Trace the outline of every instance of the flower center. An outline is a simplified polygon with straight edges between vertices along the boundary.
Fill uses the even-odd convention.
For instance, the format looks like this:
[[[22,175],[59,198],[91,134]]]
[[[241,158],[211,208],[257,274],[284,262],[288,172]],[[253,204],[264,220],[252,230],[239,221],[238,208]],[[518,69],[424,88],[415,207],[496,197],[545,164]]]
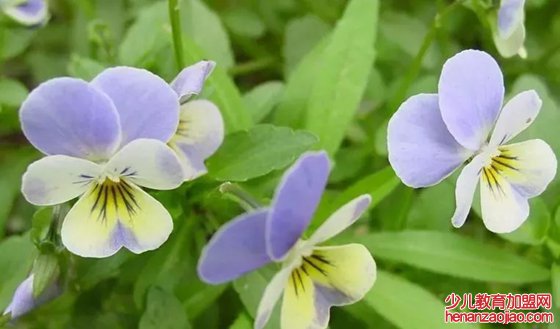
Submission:
[[[518,158],[512,154],[507,146],[501,146],[489,151],[485,150],[481,153],[487,152],[488,158],[482,169],[482,179],[494,193],[504,193],[502,185],[506,176],[510,176],[519,171],[518,164]]]
[[[336,266],[331,262],[318,250],[314,250],[310,255],[302,256],[300,265],[292,271],[288,285],[289,289],[293,289],[296,296],[299,296],[300,293],[304,293],[314,281],[320,280],[321,281],[328,280],[328,273]]]
[[[110,177],[106,177],[102,182],[95,183],[93,187],[88,193],[87,198],[91,198],[92,204],[90,211],[93,218],[104,221],[108,218],[121,217],[117,215],[125,211],[130,218],[140,209],[135,192],[134,187],[124,179],[117,177],[116,180]]]

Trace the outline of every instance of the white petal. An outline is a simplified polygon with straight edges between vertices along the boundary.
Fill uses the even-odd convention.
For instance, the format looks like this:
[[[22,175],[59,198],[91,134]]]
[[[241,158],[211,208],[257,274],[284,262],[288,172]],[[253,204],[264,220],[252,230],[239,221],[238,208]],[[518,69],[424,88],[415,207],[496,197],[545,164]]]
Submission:
[[[260,301],[255,320],[254,329],[260,329],[264,328],[269,319],[276,304],[282,295],[284,289],[293,269],[291,266],[289,266],[284,268],[274,276],[266,288]]]
[[[340,208],[325,221],[314,233],[309,240],[310,244],[315,245],[325,241],[333,237],[344,230],[355,222],[360,217],[370,204],[372,198],[366,194],[358,197],[352,200]]]
[[[122,246],[135,253],[139,253],[155,249],[165,242],[172,231],[173,225],[171,217],[165,208],[155,199],[133,184],[122,179],[118,183],[108,179],[102,184],[97,184],[81,197],[69,212],[64,220],[61,232],[62,242],[69,251],[79,256],[100,258],[110,256],[116,253]]]
[[[165,144],[159,140],[151,139],[136,139],[125,146],[115,155],[113,156],[107,164],[107,170],[114,178],[123,177],[138,185],[154,189],[163,190],[167,190],[177,188],[183,182],[183,174],[179,160],[173,151]]]
[[[536,91],[532,90],[519,93],[510,100],[507,103],[502,110],[496,124],[489,144],[492,146],[497,146],[506,143],[524,130],[534,121],[538,114],[542,105],[542,101]]]
[[[348,305],[356,302],[363,298],[373,285],[376,279],[376,264],[370,252],[363,245],[355,244],[339,246],[315,248],[310,256],[305,258],[300,267],[294,270],[285,288],[281,314],[281,327],[293,329],[324,329],[328,326],[330,315],[330,307]]]
[[[527,218],[529,214],[529,207],[527,199],[519,194],[503,176],[498,175],[490,176],[482,175],[481,180],[481,208],[483,221],[488,230],[497,233],[509,233],[520,227]]]
[[[212,61],[203,60],[196,63],[183,69],[171,83],[170,85],[175,91],[179,97],[182,103],[190,98],[191,96],[199,94],[202,90],[205,80],[212,72],[216,64]]]
[[[205,100],[194,100],[186,103],[181,106],[180,121],[177,132],[169,144],[180,154],[181,163],[186,174],[186,180],[195,178],[206,172],[204,161],[216,151],[222,143],[224,138],[224,124],[222,116],[218,108],[212,102]]]
[[[526,51],[524,47],[526,32],[524,24],[518,24],[513,32],[509,37],[505,38],[501,37],[497,31],[493,33],[494,42],[498,51],[503,57],[508,58],[513,56],[518,55],[522,58],[526,58]]]
[[[22,192],[28,202],[37,205],[46,206],[60,204],[75,198],[87,191],[92,183],[97,179],[103,169],[100,166],[93,162],[86,160],[63,155],[53,155],[41,159],[31,164],[28,168],[22,179]]]
[[[481,154],[474,157],[471,162],[466,165],[457,179],[455,191],[456,203],[456,208],[451,221],[453,226],[457,228],[461,227],[465,222],[472,205],[474,195],[478,182],[481,170],[487,155]]]

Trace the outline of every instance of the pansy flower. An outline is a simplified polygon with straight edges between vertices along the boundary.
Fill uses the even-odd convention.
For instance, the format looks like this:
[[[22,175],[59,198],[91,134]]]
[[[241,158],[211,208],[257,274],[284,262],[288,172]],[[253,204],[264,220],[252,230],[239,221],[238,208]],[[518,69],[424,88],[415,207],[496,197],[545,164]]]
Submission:
[[[537,196],[543,192],[556,174],[557,160],[549,145],[539,139],[509,144],[511,140],[529,126],[535,119],[541,107],[542,101],[534,90],[524,91],[511,98],[502,109],[504,94],[503,77],[499,66],[491,56],[481,51],[468,50],[455,55],[444,64],[438,85],[438,94],[421,94],[413,96],[404,102],[390,120],[388,128],[388,142],[389,160],[396,173],[406,185],[417,188],[435,185],[451,174],[464,163],[468,161],[458,178],[456,188],[456,209],[451,222],[456,227],[462,227],[470,210],[475,192],[480,181],[480,189],[482,218],[486,227],[491,231],[501,233],[514,231],[527,219],[529,212],[528,199]]]
[[[166,144],[174,134],[179,120],[179,103],[176,93],[164,80],[145,70],[127,67],[108,68],[90,82],[72,78],[56,78],[39,85],[22,104],[20,118],[24,134],[33,145],[47,156],[31,164],[23,176],[22,191],[26,199],[34,205],[49,206],[63,203],[79,197],[64,219],[61,231],[62,242],[71,253],[86,257],[108,257],[124,247],[135,253],[140,253],[157,248],[166,241],[174,226],[168,210],[140,187],[161,190],[175,189],[183,182],[184,175],[177,156]]]
[[[525,18],[524,9],[525,0],[501,0],[500,7],[497,14],[497,22],[493,24],[493,38],[497,49],[502,56],[507,58],[517,55],[525,59],[527,55],[524,45],[526,33],[524,22]]]
[[[177,95],[181,104],[179,122],[176,132],[169,142],[169,146],[177,153],[185,174],[185,180],[191,180],[207,172],[204,161],[218,149],[224,138],[224,123],[220,112],[216,105],[207,100],[191,100],[192,96],[199,94],[207,77],[213,70],[215,63],[211,61],[201,61],[184,69],[174,80],[171,84]]]
[[[53,299],[62,292],[57,284],[53,284],[48,287],[36,298],[33,295],[33,289],[34,275],[31,274],[17,287],[10,303],[3,313],[4,315],[9,314],[12,319],[17,318],[29,312],[40,305]]]
[[[49,19],[47,4],[46,0],[0,0],[0,8],[5,14],[21,24],[29,26],[39,25],[44,23]]]
[[[356,221],[367,208],[370,202],[370,195],[359,196],[342,207],[326,220],[307,241],[302,236],[313,216],[326,185],[330,167],[326,152],[304,154],[283,176],[270,206],[240,215],[220,229],[205,248],[198,265],[198,273],[202,280],[211,284],[218,284],[233,280],[244,274],[274,262],[281,263],[282,267],[266,287],[260,303],[255,321],[255,328],[260,329],[265,326],[275,305],[282,296],[281,327],[285,329],[326,328],[329,321],[330,307],[351,304],[361,299],[371,289],[376,277],[376,265],[370,253],[362,244],[351,244],[336,246],[317,246],[339,233]]]

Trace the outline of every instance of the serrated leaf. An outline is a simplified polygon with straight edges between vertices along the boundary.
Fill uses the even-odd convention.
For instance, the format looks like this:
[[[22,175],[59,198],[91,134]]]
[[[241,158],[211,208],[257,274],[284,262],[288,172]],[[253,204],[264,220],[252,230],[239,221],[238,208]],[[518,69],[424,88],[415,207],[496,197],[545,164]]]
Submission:
[[[284,84],[279,81],[269,81],[257,86],[245,94],[243,97],[245,105],[251,116],[254,123],[258,123],[265,119],[279,102],[284,91]]]
[[[220,181],[243,181],[264,175],[274,170],[281,169],[293,162],[297,157],[310,148],[317,142],[316,136],[304,131],[295,131],[289,128],[270,125],[258,125],[249,130],[228,135],[220,149],[207,162],[209,175]]]
[[[547,281],[550,277],[550,270],[508,251],[498,248],[492,245],[456,234],[431,231],[403,231],[401,232],[380,232],[357,238],[358,242],[364,244],[373,253],[374,257],[403,263],[437,273],[484,282],[525,283]]]
[[[139,329],[190,329],[191,327],[186,314],[179,300],[172,294],[158,287],[151,287],[147,296],[146,309],[140,320]]]
[[[4,105],[10,107],[16,108],[20,106],[27,96],[28,92],[27,88],[20,82],[16,80],[5,78],[0,78],[0,105]]]
[[[478,328],[478,325],[462,324],[455,324],[445,323],[443,317],[445,306],[442,301],[425,289],[396,275],[383,271],[377,271],[377,279],[372,289],[365,297],[364,301],[389,321],[397,327],[401,329],[421,329],[419,328],[440,329],[454,328],[461,329],[469,329]]]
[[[352,0],[348,5],[341,19],[333,32],[330,40],[321,57],[321,68],[315,77],[315,81],[309,97],[305,127],[318,136],[320,141],[319,147],[326,149],[332,156],[340,145],[357,109],[368,82],[369,75],[374,59],[374,45],[376,37],[378,8],[378,0]]]

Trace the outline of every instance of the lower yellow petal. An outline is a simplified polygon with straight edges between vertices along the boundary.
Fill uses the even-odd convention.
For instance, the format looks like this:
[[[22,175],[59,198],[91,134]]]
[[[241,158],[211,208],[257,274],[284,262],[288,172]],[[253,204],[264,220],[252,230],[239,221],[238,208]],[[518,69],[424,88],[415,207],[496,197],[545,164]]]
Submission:
[[[330,315],[330,307],[351,304],[361,299],[372,287],[376,277],[376,265],[370,253],[363,245],[355,244],[343,245],[345,246],[327,247],[317,247],[310,256],[304,257],[301,266],[293,271],[285,289],[283,302],[281,319],[282,329],[318,329],[327,327]]]
[[[73,253],[85,257],[107,257],[115,253],[123,246],[135,253],[139,253],[157,248],[166,241],[172,229],[173,224],[170,215],[163,206],[149,195],[133,184],[122,179],[118,182],[107,179],[102,183],[95,185],[79,199],[67,215],[64,221],[61,234],[64,245]]]

